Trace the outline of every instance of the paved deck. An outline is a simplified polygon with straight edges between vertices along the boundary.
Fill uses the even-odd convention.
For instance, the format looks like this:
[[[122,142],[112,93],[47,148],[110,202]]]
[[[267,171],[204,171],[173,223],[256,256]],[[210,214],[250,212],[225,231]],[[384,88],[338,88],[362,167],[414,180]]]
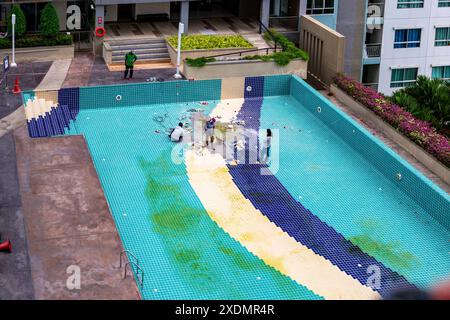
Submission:
[[[84,53],[77,53],[70,66],[65,80],[62,86],[64,88],[84,86],[89,86],[132,83],[146,82],[149,78],[155,78],[161,81],[172,81],[176,79],[172,76],[176,73],[176,68],[145,69],[135,68],[133,78],[132,80],[124,80],[122,68],[116,68],[119,70],[109,70],[103,59],[98,57],[96,59],[92,54]]]
[[[122,279],[123,271],[118,269],[119,255],[123,248],[83,136],[72,136],[42,139],[29,139],[25,125],[15,130],[14,137],[17,155],[17,164],[25,225],[34,291],[34,298],[39,299],[140,299],[134,278]],[[65,286],[69,275],[66,271],[70,265],[79,266],[81,271],[81,290],[70,290]]]

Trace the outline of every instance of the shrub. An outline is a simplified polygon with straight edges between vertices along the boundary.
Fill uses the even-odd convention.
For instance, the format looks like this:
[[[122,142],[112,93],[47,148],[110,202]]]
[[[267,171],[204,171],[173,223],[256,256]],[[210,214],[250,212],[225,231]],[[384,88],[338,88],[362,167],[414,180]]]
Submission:
[[[7,24],[8,35],[12,35],[12,25],[11,20],[12,14],[16,14],[15,34],[20,36],[21,35],[26,32],[26,21],[25,16],[22,10],[19,5],[13,5],[11,11],[9,12]]]
[[[186,61],[187,64],[193,67],[203,67],[207,63],[216,61],[216,59],[215,58],[203,57],[198,57],[200,58],[190,59],[192,58],[187,58]]]
[[[450,167],[450,142],[445,136],[438,133],[434,127],[428,122],[414,117],[411,113],[394,103],[372,88],[366,87],[360,83],[348,77],[341,75],[334,77],[334,82],[337,86],[348,94],[354,99],[373,111],[388,123],[408,137],[411,140],[418,144],[448,167]]]
[[[40,25],[39,27],[41,32],[46,36],[55,36],[59,31],[59,19],[56,11],[54,7],[51,3],[47,3],[49,4],[46,4],[42,11],[40,19]]]
[[[181,50],[191,50],[214,49],[239,48],[252,48],[252,45],[245,39],[239,35],[182,35],[182,43]],[[176,48],[178,45],[178,36],[172,36],[167,39],[172,46]]]
[[[67,45],[71,45],[73,41],[71,35],[65,34],[57,34],[56,36],[51,38],[40,35],[26,35],[21,37],[16,40],[16,47],[19,48],[31,47],[44,46]],[[0,49],[11,48],[11,39],[6,38],[4,39],[0,39]]]

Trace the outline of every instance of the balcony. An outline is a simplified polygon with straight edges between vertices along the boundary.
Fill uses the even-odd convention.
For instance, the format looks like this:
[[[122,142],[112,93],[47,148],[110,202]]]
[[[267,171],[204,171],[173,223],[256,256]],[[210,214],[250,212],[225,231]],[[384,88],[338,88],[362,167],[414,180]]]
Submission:
[[[381,43],[376,43],[378,44],[366,44],[365,47],[365,58],[379,58],[381,55]]]
[[[385,4],[384,2],[370,2],[368,3],[367,12],[367,17],[366,22],[368,30],[369,29],[380,29],[384,22],[384,18]]]

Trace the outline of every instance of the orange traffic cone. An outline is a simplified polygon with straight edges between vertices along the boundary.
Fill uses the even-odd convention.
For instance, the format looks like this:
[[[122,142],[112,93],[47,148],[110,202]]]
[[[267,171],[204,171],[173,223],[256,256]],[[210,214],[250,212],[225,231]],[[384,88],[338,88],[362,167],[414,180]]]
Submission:
[[[10,240],[7,240],[1,243],[0,244],[0,252],[6,252],[11,253],[12,249],[12,246]]]
[[[16,77],[15,82],[14,89],[13,87],[13,92],[14,94],[18,94],[22,92],[21,91],[19,84],[19,79],[20,78]]]

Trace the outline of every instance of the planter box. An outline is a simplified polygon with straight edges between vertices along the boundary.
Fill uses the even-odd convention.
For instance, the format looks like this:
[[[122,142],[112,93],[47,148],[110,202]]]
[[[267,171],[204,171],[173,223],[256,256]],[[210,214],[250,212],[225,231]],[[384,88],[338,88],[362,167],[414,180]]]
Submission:
[[[16,48],[15,57],[16,62],[41,61],[50,61],[62,59],[72,59],[74,56],[74,45],[58,46],[48,46],[40,47],[20,48]],[[0,49],[0,56],[9,55],[11,61],[11,49]]]
[[[218,79],[236,77],[265,76],[271,75],[294,74],[304,79],[307,77],[307,62],[300,59],[291,61],[287,66],[279,66],[273,61],[248,60],[224,61],[209,63],[202,67],[194,67],[187,65],[184,61],[184,74],[186,78],[198,80],[211,79]]]
[[[450,170],[434,157],[427,152],[422,148],[394,128],[382,119],[371,110],[355,100],[335,85],[331,84],[331,91],[336,97],[339,100],[349,108],[353,112],[364,121],[369,123],[376,129],[386,135],[390,139],[400,146],[426,167],[446,183],[450,185]]]
[[[238,48],[216,49],[212,49],[190,50],[183,50],[181,53],[181,61],[185,61],[186,58],[190,58],[192,59],[202,57],[212,56],[217,55],[237,53],[243,51],[257,49],[253,47],[251,48]],[[177,49],[168,42],[167,41],[167,45],[172,64],[177,65]],[[252,55],[259,54],[256,51],[247,54]]]

